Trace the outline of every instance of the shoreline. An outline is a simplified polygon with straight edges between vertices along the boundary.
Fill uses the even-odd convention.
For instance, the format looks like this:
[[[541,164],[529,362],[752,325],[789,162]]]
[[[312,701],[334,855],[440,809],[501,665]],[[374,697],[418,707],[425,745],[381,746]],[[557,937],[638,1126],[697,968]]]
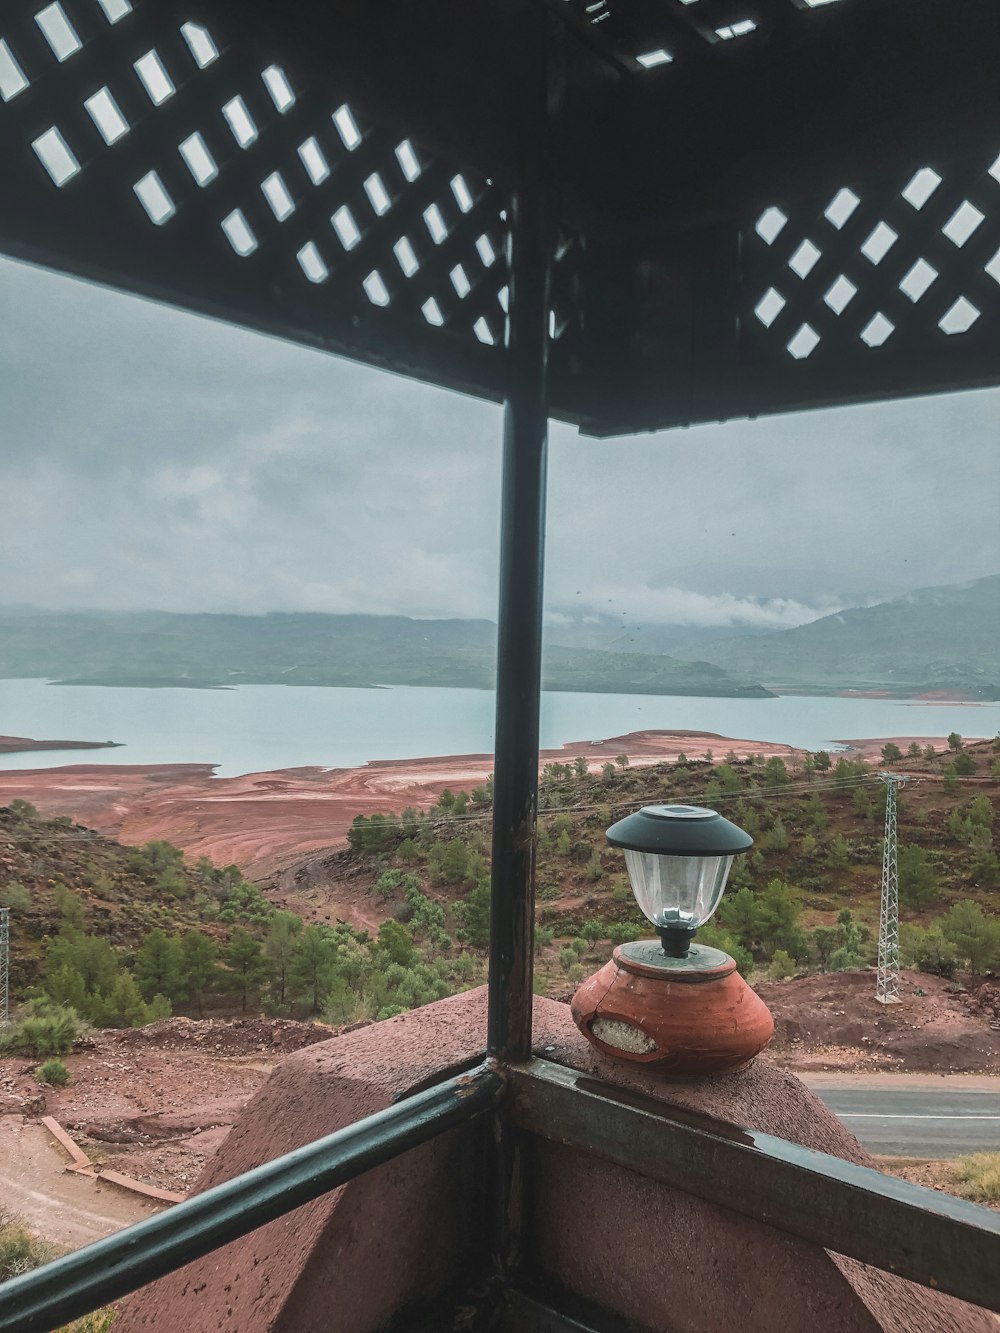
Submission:
[[[49,740],[38,740],[20,737],[0,735],[0,755],[33,752],[49,752],[104,749],[109,748],[123,748],[124,743],[111,741]]]
[[[491,753],[371,761],[352,768],[297,767],[219,778],[212,763],[74,765],[0,771],[0,805],[18,799],[30,801],[46,818],[61,814],[129,845],[167,838],[193,857],[205,855],[219,865],[235,863],[251,878],[263,879],[315,855],[342,846],[354,817],[433,806],[445,788],[469,791],[485,782],[495,763]],[[734,738],[703,731],[642,730],[600,740],[574,741],[541,752],[540,765],[584,759],[591,773],[626,753],[631,769],[675,761],[680,753],[698,761],[710,750],[716,763],[731,751],[739,758],[777,756],[792,762],[809,752],[787,744]],[[881,746],[891,739],[904,750],[913,740],[945,746],[944,737],[896,737],[849,741],[854,758],[881,758]]]

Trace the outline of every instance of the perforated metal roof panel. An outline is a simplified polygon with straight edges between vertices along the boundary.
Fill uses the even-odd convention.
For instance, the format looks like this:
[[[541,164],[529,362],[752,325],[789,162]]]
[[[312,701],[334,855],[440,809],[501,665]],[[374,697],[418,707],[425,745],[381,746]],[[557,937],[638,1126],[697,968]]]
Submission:
[[[3,174],[0,247],[8,253],[491,399],[504,396],[505,232],[507,201],[539,160],[557,229],[552,325],[552,414],[602,434],[1000,382],[1000,4],[986,0],[526,0],[351,0],[224,3],[220,0],[7,0],[0,15],[0,116]]]

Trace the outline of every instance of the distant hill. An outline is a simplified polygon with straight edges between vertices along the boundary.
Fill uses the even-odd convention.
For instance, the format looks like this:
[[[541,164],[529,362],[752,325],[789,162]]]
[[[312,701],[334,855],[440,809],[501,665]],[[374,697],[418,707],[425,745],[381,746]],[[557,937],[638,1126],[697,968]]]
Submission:
[[[768,685],[818,689],[884,688],[904,694],[947,690],[964,691],[980,699],[1000,699],[1000,574],[964,584],[921,589],[874,606],[845,610],[792,629],[755,637],[739,636],[713,642],[698,641],[673,648],[677,656],[704,658],[730,672],[761,680]]]
[[[406,617],[277,613],[260,616],[107,612],[58,613],[16,608],[0,612],[0,678],[41,677],[76,684],[215,688],[245,684],[345,686],[407,685],[493,688],[496,626],[485,620],[414,620]],[[759,684],[733,678],[725,669],[704,661],[679,660],[660,654],[609,651],[553,645],[545,653],[544,686],[551,690],[761,697],[768,693]]]
[[[625,618],[594,614],[561,617],[559,621],[546,626],[545,638],[548,646],[645,655],[671,655],[681,647],[686,660],[703,657],[702,647],[706,644],[733,638],[735,634],[748,637],[772,632],[771,627],[758,627],[725,625],[697,626],[674,623],[629,622]]]

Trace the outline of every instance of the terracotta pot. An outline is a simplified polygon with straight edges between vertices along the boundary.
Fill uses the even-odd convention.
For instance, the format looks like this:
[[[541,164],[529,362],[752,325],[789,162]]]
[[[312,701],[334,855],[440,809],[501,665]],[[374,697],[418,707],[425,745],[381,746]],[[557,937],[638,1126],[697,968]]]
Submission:
[[[775,1028],[769,1009],[737,972],[734,960],[719,950],[693,945],[686,959],[666,958],[657,941],[639,941],[616,948],[611,961],[582,984],[572,999],[571,1012],[578,1027],[596,1048],[612,1058],[658,1065],[664,1073],[681,1074],[725,1073],[748,1064],[771,1040]]]

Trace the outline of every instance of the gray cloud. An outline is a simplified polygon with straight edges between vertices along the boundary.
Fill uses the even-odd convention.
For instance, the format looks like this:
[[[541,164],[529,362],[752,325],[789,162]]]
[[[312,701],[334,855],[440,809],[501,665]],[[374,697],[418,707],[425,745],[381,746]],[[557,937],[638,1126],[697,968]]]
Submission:
[[[501,418],[495,407],[13,263],[0,261],[0,522],[0,600],[44,605],[254,611],[286,609],[490,616],[495,615]],[[554,616],[594,610],[638,620],[786,625],[867,596],[1000,571],[996,497],[1000,488],[999,393],[992,391],[596,442],[558,425],[552,431],[547,596]]]

